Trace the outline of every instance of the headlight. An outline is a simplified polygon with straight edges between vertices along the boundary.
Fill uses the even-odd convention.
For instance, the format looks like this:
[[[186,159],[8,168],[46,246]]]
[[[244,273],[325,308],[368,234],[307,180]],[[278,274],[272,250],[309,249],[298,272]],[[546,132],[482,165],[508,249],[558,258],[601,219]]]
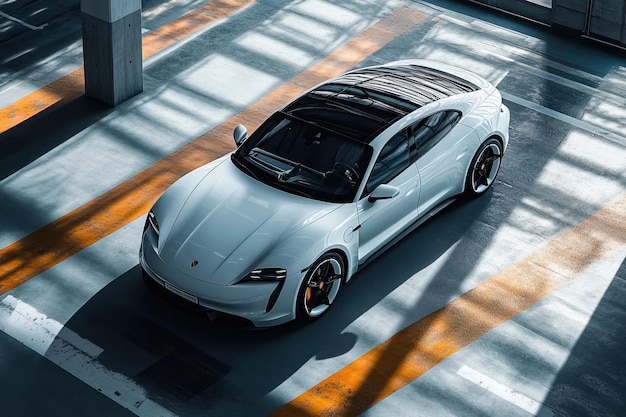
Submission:
[[[261,269],[255,269],[250,272],[239,281],[240,283],[245,282],[251,282],[284,281],[286,278],[287,270],[283,268],[263,268]]]
[[[258,269],[251,271],[248,275],[249,280],[256,281],[280,281],[285,279],[287,274],[286,269],[280,268],[267,268],[265,269]]]
[[[156,241],[158,245],[159,233],[160,235],[159,227],[155,214],[151,211],[150,211],[147,216],[143,231],[145,233],[148,228],[150,228],[155,232],[156,236]]]
[[[159,233],[159,226],[155,215],[151,210],[148,214],[146,221],[146,224],[144,228],[144,232],[148,227],[150,227],[154,230],[158,237]]]
[[[266,312],[268,312],[273,308],[284,285],[287,274],[287,270],[283,268],[262,268],[253,270],[243,277],[238,283],[253,282],[278,282],[278,284],[271,294],[270,294],[266,308]]]

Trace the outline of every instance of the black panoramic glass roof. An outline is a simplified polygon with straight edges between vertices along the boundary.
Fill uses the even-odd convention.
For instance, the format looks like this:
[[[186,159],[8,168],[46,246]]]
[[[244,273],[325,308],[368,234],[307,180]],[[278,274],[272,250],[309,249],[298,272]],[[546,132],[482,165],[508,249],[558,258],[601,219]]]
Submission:
[[[411,112],[429,103],[448,97],[478,90],[478,87],[459,77],[430,68],[409,64],[395,65],[360,69],[337,77],[320,86],[289,105],[283,112],[351,138],[368,143],[379,133],[397,120]]]
[[[479,88],[463,79],[447,73],[430,68],[407,64],[390,67],[381,67],[367,68],[348,73],[334,79],[332,82],[349,85],[356,85],[412,104],[419,107],[434,101],[459,94],[475,91]]]

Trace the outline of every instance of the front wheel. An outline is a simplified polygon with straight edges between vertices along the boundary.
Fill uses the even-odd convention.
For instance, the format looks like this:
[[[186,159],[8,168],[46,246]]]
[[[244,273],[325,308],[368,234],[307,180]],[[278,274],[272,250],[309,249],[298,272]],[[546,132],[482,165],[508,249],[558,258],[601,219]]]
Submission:
[[[474,198],[481,196],[489,189],[495,180],[499,170],[503,153],[501,142],[497,138],[492,138],[485,141],[480,147],[472,160],[467,176],[465,186],[465,194],[467,197]]]
[[[297,300],[297,318],[302,321],[310,321],[319,317],[325,314],[337,297],[345,276],[345,266],[343,258],[337,253],[330,252],[322,256],[311,266],[307,272],[299,290]]]

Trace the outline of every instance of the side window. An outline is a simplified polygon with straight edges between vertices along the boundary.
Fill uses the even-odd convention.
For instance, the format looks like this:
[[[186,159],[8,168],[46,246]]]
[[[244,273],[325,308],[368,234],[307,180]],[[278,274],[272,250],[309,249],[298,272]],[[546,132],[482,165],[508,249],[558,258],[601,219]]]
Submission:
[[[412,159],[422,156],[438,143],[451,130],[461,117],[460,111],[449,110],[436,113],[422,120],[418,123],[411,127],[411,155]]]
[[[379,185],[390,181],[398,175],[410,165],[408,146],[408,135],[407,128],[403,130],[390,139],[388,143],[383,148],[374,166],[370,175],[364,192],[368,194],[372,191]]]

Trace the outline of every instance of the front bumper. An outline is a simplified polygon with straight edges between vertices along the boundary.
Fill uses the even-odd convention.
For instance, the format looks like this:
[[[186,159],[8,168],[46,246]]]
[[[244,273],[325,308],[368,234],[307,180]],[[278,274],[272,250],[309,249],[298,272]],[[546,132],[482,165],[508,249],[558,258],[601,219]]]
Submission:
[[[149,278],[161,288],[180,299],[187,305],[195,309],[219,312],[242,318],[251,322],[257,327],[266,327],[280,324],[292,320],[295,316],[292,306],[293,302],[285,291],[286,286],[279,286],[280,282],[249,282],[225,286],[217,285],[202,281],[178,271],[163,261],[156,251],[156,243],[149,230],[143,236],[139,259],[142,270],[145,278]],[[276,301],[276,290],[280,291],[277,302],[270,303],[273,294]],[[272,306],[268,312],[268,305]]]

